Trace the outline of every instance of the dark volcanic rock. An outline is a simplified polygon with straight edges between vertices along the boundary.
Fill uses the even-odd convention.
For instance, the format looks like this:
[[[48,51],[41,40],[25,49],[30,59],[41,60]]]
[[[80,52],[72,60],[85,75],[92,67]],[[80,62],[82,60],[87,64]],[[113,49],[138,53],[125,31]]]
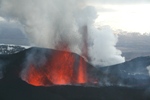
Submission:
[[[14,54],[6,55],[0,55],[0,61],[1,63],[0,68],[1,68],[0,70],[3,75],[3,77],[22,77],[24,80],[26,77],[27,72],[24,72],[29,69],[27,68],[31,66],[29,65],[34,65],[37,69],[42,66],[43,69],[45,69],[41,71],[47,70],[45,65],[48,61],[50,64],[51,59],[53,58],[55,54],[63,54],[65,52],[67,55],[67,53],[73,55],[73,56],[75,59],[74,63],[72,69],[73,67],[74,74],[76,74],[78,70],[78,65],[81,57],[83,59],[82,57],[74,53],[68,52],[55,50],[51,49],[47,49],[43,48],[32,47],[32,48],[27,49]],[[95,68],[91,65],[89,63],[83,60],[83,62],[85,62],[87,67],[87,73],[91,73],[89,74],[87,74],[89,85],[91,82],[91,81],[95,80],[96,76],[95,72],[96,70],[96,68]],[[46,85],[47,85],[47,82],[51,84],[53,84],[47,80],[47,77],[44,78],[46,79],[43,79]],[[59,59],[58,60],[57,58],[56,63],[59,63]],[[65,57],[64,54],[63,56]],[[69,60],[64,60],[67,61]]]
[[[128,87],[119,87],[115,86],[101,87],[93,87],[75,86],[60,86],[42,87],[35,87],[30,85],[18,78],[10,81],[6,79],[4,79],[0,80],[0,100],[149,100],[150,98],[149,94],[150,92],[148,88],[144,87],[138,87],[134,88]]]
[[[142,85],[147,85],[145,84],[149,85],[150,81],[150,77],[149,72],[147,68],[150,64],[150,56],[145,56],[147,57],[139,57],[123,63],[110,66],[102,67],[98,69],[104,74],[104,76],[102,80],[106,80],[107,77],[107,82],[110,82],[110,84],[116,84],[129,85],[134,86],[139,85],[137,86]]]
[[[100,83],[108,79],[106,82],[110,82],[114,85],[108,86],[90,86],[90,87],[86,85],[78,86],[73,85],[67,86],[58,86],[42,87],[38,87],[30,85],[24,81],[20,78],[20,75],[26,64],[28,62],[27,58],[30,57],[32,62],[36,62],[41,65],[40,61],[43,56],[47,57],[51,56],[54,52],[63,52],[50,49],[35,48],[31,48],[26,50],[25,50],[15,54],[7,55],[0,55],[0,66],[2,69],[3,74],[3,78],[0,81],[0,100],[150,100],[150,89],[148,71],[146,70],[146,66],[150,65],[149,57],[138,58],[121,64],[110,66],[104,68],[100,68],[98,69],[87,63],[87,72],[89,73],[88,78],[93,78],[97,79]],[[116,82],[123,82],[120,84],[130,85],[130,87],[116,86],[119,84]],[[139,76],[135,75],[135,73],[140,72],[143,74],[138,74]],[[79,55],[72,53],[78,57],[79,57]]]

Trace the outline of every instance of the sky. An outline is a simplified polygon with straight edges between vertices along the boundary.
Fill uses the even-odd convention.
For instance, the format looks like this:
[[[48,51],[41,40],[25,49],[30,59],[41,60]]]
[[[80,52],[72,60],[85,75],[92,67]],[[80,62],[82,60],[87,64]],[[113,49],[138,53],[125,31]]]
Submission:
[[[87,5],[92,6],[94,6],[97,12],[97,17],[94,24],[97,28],[101,28],[103,26],[107,26],[112,29],[115,34],[115,31],[119,30],[117,33],[123,34],[124,30],[126,32],[126,35],[119,35],[118,42],[116,38],[116,37],[109,32],[109,29],[106,28],[106,30],[101,30],[101,32],[98,32],[98,36],[94,35],[99,38],[92,39],[94,40],[92,41],[98,41],[96,47],[98,47],[101,43],[101,47],[103,47],[105,52],[106,50],[103,46],[107,45],[107,43],[114,47],[117,46],[118,49],[122,51],[124,55],[129,52],[139,52],[139,50],[140,46],[135,47],[134,45],[139,41],[141,45],[145,46],[141,48],[143,48],[147,47],[148,42],[143,42],[144,40],[148,41],[150,36],[150,35],[145,35],[144,37],[140,34],[149,33],[150,33],[150,16],[149,12],[150,8],[150,0],[84,0],[87,1]],[[8,1],[13,4],[15,9],[10,9],[4,5],[2,10],[6,10],[6,19],[10,17],[11,17],[21,21],[20,22],[24,26],[25,24],[26,28],[25,29],[30,33],[48,33],[51,28],[53,29],[53,25],[49,25],[48,21],[52,21],[53,24],[53,20],[47,20],[48,16],[50,16],[45,13],[49,12],[46,7],[44,6],[48,6],[45,3],[37,2],[37,6],[41,3],[42,7],[37,9],[32,4],[27,7],[23,5],[22,5],[21,1],[24,3],[27,1],[21,0],[18,2],[14,3],[13,1],[18,1],[16,0],[2,0],[4,1]],[[0,43],[10,43],[19,45],[28,45],[30,44],[26,34],[24,34],[24,29],[20,28],[20,24],[19,23],[15,23],[12,21],[8,21],[11,23],[3,23],[5,22],[4,18],[0,17]],[[70,16],[71,16],[69,12],[75,9],[68,10],[67,7],[71,7],[67,5],[66,5],[66,9],[62,9],[62,11],[64,10],[63,15],[64,13],[70,17],[64,16],[62,18],[62,15],[60,15],[60,19],[62,24],[58,24],[59,27],[62,27],[66,25],[71,28],[63,28],[64,31],[68,33],[73,33],[72,30],[76,31],[76,27],[75,27],[69,24],[73,23],[71,18]],[[84,19],[88,19],[88,14],[91,14],[91,23],[93,20],[94,17],[95,19],[95,14],[91,12],[88,13],[88,10],[95,11],[92,9],[87,9],[80,12],[84,12],[83,15]],[[132,38],[129,39],[129,38],[128,34],[136,33],[135,32],[139,34],[135,35],[137,36],[136,41]],[[56,14],[52,11],[50,9],[50,12],[54,14],[51,14],[51,15],[57,19],[58,16],[53,16]],[[39,38],[42,38],[43,35],[38,35],[35,39],[39,41]],[[62,7],[58,2],[58,8],[63,8],[64,4]],[[63,38],[62,39],[66,40],[66,38],[61,35],[59,36]],[[43,19],[41,17],[41,11],[43,14]],[[80,36],[78,38],[73,41],[79,40]],[[141,49],[140,53],[144,51],[145,50]],[[23,8],[18,10],[18,6],[19,7]],[[47,34],[43,37],[47,38]],[[146,51],[149,51],[149,48],[147,48]],[[30,20],[23,20],[27,18]],[[83,22],[79,20],[80,24]],[[9,31],[11,31],[11,35],[10,36]],[[50,0],[46,0],[47,3]],[[36,12],[40,10],[40,13]],[[18,31],[19,28],[22,31]],[[134,37],[134,35],[129,36]],[[103,40],[104,36],[105,38],[103,42]],[[124,41],[129,41],[128,43]],[[57,10],[57,7],[54,8]],[[61,2],[67,4],[62,1]],[[9,9],[8,13],[7,9]],[[36,18],[35,16],[37,16],[37,20]],[[75,17],[79,17],[81,16],[77,16]],[[50,43],[46,41],[48,44]],[[116,43],[117,41],[117,45],[115,45]],[[62,13],[57,12],[60,14]],[[71,39],[72,40],[67,40],[69,41],[73,40]],[[70,42],[73,43],[74,45],[74,42]],[[56,30],[58,30],[57,27]],[[120,52],[119,55],[121,55]],[[31,0],[26,0],[29,1]],[[27,9],[22,9],[25,8]],[[85,12],[85,17],[84,15]],[[66,20],[61,20],[64,19]],[[47,39],[42,39],[45,40]],[[109,50],[112,51],[114,50]],[[150,52],[146,53],[147,54]]]
[[[88,1],[88,5],[91,5],[95,7],[97,11],[97,19],[95,21],[95,26],[99,27],[104,26],[109,26],[114,30],[121,30],[129,32],[140,32],[141,34],[146,33],[150,33],[150,27],[149,29],[150,23],[150,12],[149,14],[150,6],[150,0],[85,0]],[[1,17],[0,16],[0,21],[1,21],[5,20]]]
[[[143,34],[145,35],[138,33],[133,33],[121,32],[121,34],[118,34],[118,41],[116,45],[117,48],[122,51],[122,56],[124,56],[126,61],[130,60],[137,57],[146,56],[150,56],[150,34]]]
[[[150,33],[150,27],[149,29],[150,23],[150,12],[149,14],[150,6],[150,0],[97,0],[89,2],[89,5],[92,5],[97,9],[98,13],[98,17],[95,22],[95,24],[97,27],[105,25],[109,25],[113,30],[117,30],[119,29],[124,31],[133,32],[140,32],[141,34],[146,33]]]

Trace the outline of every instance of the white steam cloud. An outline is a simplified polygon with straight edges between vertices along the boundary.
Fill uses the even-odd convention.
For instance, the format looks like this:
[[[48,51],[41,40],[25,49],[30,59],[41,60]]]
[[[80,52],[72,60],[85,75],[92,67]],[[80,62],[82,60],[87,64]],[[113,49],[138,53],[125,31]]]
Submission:
[[[150,76],[150,65],[145,68],[149,71],[148,72]]]
[[[88,36],[87,41],[88,47],[87,47],[89,54],[90,62],[95,65],[109,65],[124,62],[124,57],[121,56],[121,51],[117,50],[115,47],[116,41],[117,43],[117,38],[112,32],[110,28],[106,27],[99,30],[94,27],[94,21],[97,17],[97,13],[94,7],[88,6],[86,6],[86,2],[82,0],[28,0],[1,0],[0,5],[0,16],[1,16],[7,20],[12,20],[21,23],[21,24],[28,36],[32,44],[33,43],[37,46],[57,49],[56,47],[61,45],[65,45],[67,44],[70,50],[79,54],[83,53],[82,51],[83,45],[85,41],[83,40],[84,36],[80,30],[85,26],[89,27],[88,28],[87,33],[88,31]]]

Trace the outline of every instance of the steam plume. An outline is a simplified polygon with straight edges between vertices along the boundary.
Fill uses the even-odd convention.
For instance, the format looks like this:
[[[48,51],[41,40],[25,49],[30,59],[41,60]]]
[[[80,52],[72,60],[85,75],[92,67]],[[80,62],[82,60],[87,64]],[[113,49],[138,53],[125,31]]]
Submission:
[[[82,31],[83,26],[87,26],[87,30],[88,34],[87,41],[88,56],[89,56],[91,62],[95,65],[108,65],[113,64],[120,63],[124,61],[124,57],[121,57],[121,52],[115,48],[115,45],[117,41],[117,37],[113,34],[109,28],[105,28],[100,30],[96,29],[93,24],[97,16],[97,13],[94,7],[88,6],[86,6],[86,2],[82,0],[29,0],[1,0],[1,4],[0,15],[1,16],[7,20],[12,20],[21,23],[21,24],[24,28],[31,42],[32,43],[37,46],[57,49],[56,47],[59,45],[67,45],[72,52],[77,52],[75,53],[81,54],[83,53],[82,49],[85,41],[84,42]],[[62,50],[65,48],[59,48]]]

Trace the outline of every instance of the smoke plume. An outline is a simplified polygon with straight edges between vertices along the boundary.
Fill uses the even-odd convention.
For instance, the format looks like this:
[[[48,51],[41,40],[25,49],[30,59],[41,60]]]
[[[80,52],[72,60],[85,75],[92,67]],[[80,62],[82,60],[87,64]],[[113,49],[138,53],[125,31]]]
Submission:
[[[97,17],[97,13],[94,7],[88,6],[87,6],[85,1],[83,0],[29,0],[1,0],[0,5],[0,16],[4,18],[8,21],[15,21],[21,24],[29,38],[32,45],[49,48],[57,49],[66,50],[65,46],[67,46],[70,51],[80,54],[84,54],[85,51],[87,51],[88,55],[88,59],[92,64],[97,65],[109,65],[124,62],[124,57],[121,56],[121,51],[117,50],[115,46],[117,41],[117,37],[113,34],[110,28],[106,27],[99,30],[94,27],[94,22]],[[85,26],[87,27],[87,34],[85,35],[83,31]],[[88,38],[83,38],[86,36]],[[84,50],[86,45],[86,50]]]

